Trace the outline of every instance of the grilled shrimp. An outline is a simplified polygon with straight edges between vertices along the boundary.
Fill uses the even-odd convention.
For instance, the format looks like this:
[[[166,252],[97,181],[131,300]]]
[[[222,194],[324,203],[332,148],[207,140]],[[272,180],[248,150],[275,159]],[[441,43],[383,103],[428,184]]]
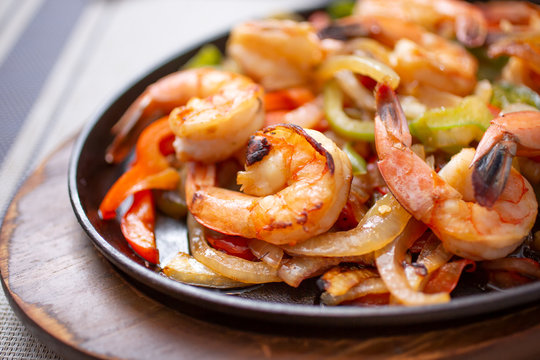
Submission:
[[[510,82],[523,84],[531,88],[537,92],[540,92],[540,29],[535,32],[513,34],[504,36],[489,46],[488,53],[489,57],[510,56],[510,60],[503,69],[502,78]]]
[[[341,38],[368,36],[393,49],[388,58],[389,64],[398,74],[401,80],[400,84],[411,87],[423,85],[461,96],[467,95],[475,88],[478,62],[465,48],[442,37],[427,31],[418,25],[398,18],[379,16],[355,16],[342,19],[329,30],[322,33]]]
[[[240,66],[245,73],[263,86],[267,90],[275,90],[304,84],[308,82],[315,67],[322,62],[325,52],[313,26],[307,22],[297,22],[290,20],[282,20],[270,19],[242,23],[233,28],[228,44],[228,53]]]
[[[527,1],[490,1],[488,2],[478,2],[475,4],[482,12],[487,22],[490,35],[497,35],[501,32],[506,32],[510,30],[513,32],[518,32],[534,30],[539,30],[540,22],[540,6]]]
[[[483,260],[504,257],[514,250],[531,230],[536,218],[538,206],[533,189],[527,181],[515,170],[511,171],[507,184],[500,197],[491,208],[484,207],[474,202],[471,171],[469,165],[474,155],[474,149],[464,149],[458,154],[437,174],[410,149],[411,139],[406,119],[394,93],[387,85],[381,85],[377,91],[378,115],[375,120],[375,138],[379,161],[378,166],[388,186],[396,198],[414,217],[428,225],[443,243],[447,250],[462,257],[474,260]]]
[[[487,32],[487,23],[481,10],[474,5],[464,1],[452,0],[395,0],[391,1],[383,0],[359,0],[356,5],[354,13],[361,16],[381,16],[409,21],[420,25],[430,31],[434,31],[442,34],[450,30],[455,33],[458,40],[465,45],[473,47],[480,46],[484,43]]]
[[[483,206],[491,207],[502,193],[508,180],[514,156],[523,156],[527,157],[540,156],[540,144],[538,140],[540,136],[540,111],[521,111],[506,114],[493,119],[490,126],[485,133],[478,145],[472,164],[473,168],[472,177],[476,201]]]
[[[130,106],[113,128],[113,133],[117,135],[107,151],[106,160],[110,162],[119,162],[127,155],[140,131],[157,118],[169,114],[174,108],[179,107],[170,116],[171,127],[177,138],[175,145],[178,157],[182,160],[217,161],[224,159],[247,143],[250,135],[262,127],[264,120],[264,110],[262,105],[263,89],[247,77],[235,73],[206,68],[198,68],[173,73],[162,78],[148,87]]]
[[[189,210],[199,222],[205,226],[223,233],[251,238],[255,238],[275,244],[294,244],[326,231],[334,224],[347,200],[352,178],[351,165],[346,155],[333,142],[317,131],[303,129],[295,125],[289,124],[268,127],[256,133],[249,141],[246,160],[246,170],[238,174],[237,181],[241,186],[242,193],[229,190],[215,186],[215,166],[190,163],[186,185],[186,197]]]

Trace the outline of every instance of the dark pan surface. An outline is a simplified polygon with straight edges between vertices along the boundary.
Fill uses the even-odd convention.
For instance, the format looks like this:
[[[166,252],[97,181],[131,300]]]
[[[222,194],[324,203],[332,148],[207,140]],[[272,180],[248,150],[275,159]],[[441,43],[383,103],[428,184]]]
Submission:
[[[73,151],[69,172],[69,188],[72,205],[79,222],[100,252],[117,267],[131,278],[157,292],[182,303],[186,302],[232,316],[301,325],[339,326],[339,327],[376,325],[381,326],[397,326],[430,323],[481,316],[526,305],[540,299],[540,281],[501,292],[485,292],[472,282],[458,289],[453,300],[446,304],[417,307],[357,307],[351,306],[329,307],[318,305],[318,291],[314,281],[307,281],[296,289],[283,284],[271,284],[249,288],[240,292],[231,292],[201,288],[183,284],[167,278],[146,263],[131,250],[121,234],[118,221],[102,221],[98,214],[98,207],[106,192],[123,171],[125,164],[116,166],[108,165],[104,160],[105,149],[112,139],[110,129],[128,106],[149,85],[165,75],[177,70],[197,52],[199,46],[184,52],[149,72],[108,104],[91,120],[80,136]],[[160,217],[156,228],[158,244],[163,256],[169,256],[185,246],[186,229],[185,224]],[[206,41],[224,49],[227,35]]]

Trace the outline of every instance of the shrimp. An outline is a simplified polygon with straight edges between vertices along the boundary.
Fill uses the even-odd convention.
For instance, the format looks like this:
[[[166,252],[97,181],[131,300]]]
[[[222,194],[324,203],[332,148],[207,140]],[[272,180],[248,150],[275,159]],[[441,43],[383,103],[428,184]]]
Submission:
[[[453,0],[395,0],[391,1],[383,0],[359,0],[356,5],[354,13],[358,15],[366,17],[375,16],[382,16],[395,19],[400,19],[418,24],[430,31],[434,31],[440,33],[444,33],[449,30],[456,34],[457,39],[462,43],[471,47],[481,46],[485,41],[487,33],[487,23],[481,10],[474,5],[463,1]]]
[[[381,85],[376,92],[378,115],[375,120],[375,138],[377,151],[379,158],[378,166],[383,177],[396,199],[417,219],[429,226],[442,242],[446,249],[456,255],[474,260],[483,260],[504,257],[514,250],[531,230],[536,218],[538,207],[534,192],[530,184],[515,170],[511,171],[507,184],[500,197],[491,208],[484,207],[474,202],[471,171],[469,165],[474,155],[474,149],[464,149],[453,158],[438,174],[410,150],[411,138],[406,119],[394,93],[387,85]]]
[[[499,32],[509,30],[513,32],[520,31],[538,30],[540,25],[540,6],[526,1],[490,1],[483,3],[479,2],[475,4],[482,12],[487,22],[490,35],[498,35]]]
[[[508,35],[501,38],[489,46],[488,51],[488,55],[493,58],[501,56],[511,56],[510,60],[503,70],[502,76],[504,80],[514,83],[521,83],[531,88],[537,92],[540,92],[540,31],[529,33],[525,33]]]
[[[355,16],[342,19],[334,28],[333,33],[339,32],[336,28],[342,27],[346,33],[351,33],[352,36],[368,36],[393,49],[388,60],[390,65],[400,76],[402,86],[408,91],[419,85],[423,85],[443,91],[462,96],[468,95],[475,88],[478,62],[465,48],[442,37],[427,31],[419,25],[396,18],[377,16]]]
[[[157,118],[168,114],[177,107],[183,106],[170,114],[171,127],[177,138],[175,145],[178,157],[182,160],[216,161],[224,159],[246,144],[251,134],[261,128],[264,122],[263,89],[247,77],[235,73],[206,68],[197,68],[173,73],[162,78],[148,87],[130,106],[111,130],[116,136],[106,153],[106,161],[115,163],[121,161],[130,150],[140,131]]]
[[[493,119],[490,126],[485,133],[478,145],[472,164],[473,168],[472,177],[476,201],[483,206],[491,207],[502,193],[509,178],[513,156],[520,156],[531,157],[540,155],[540,144],[538,140],[540,136],[540,111],[521,111],[506,114]]]
[[[290,20],[283,20],[269,19],[243,23],[233,28],[227,47],[229,56],[236,61],[245,73],[263,86],[267,90],[276,90],[308,83],[315,67],[321,63],[325,55],[322,44],[317,35],[315,28],[309,22],[297,22]]]
[[[277,245],[298,243],[316,235],[325,232],[334,224],[347,200],[352,179],[351,166],[347,156],[329,139],[317,131],[306,129],[290,124],[267,127],[253,135],[248,144],[246,160],[246,171],[239,173],[237,179],[244,194],[215,186],[215,168],[211,165],[190,163],[186,183],[186,197],[189,210],[200,223],[207,227],[223,233],[263,240]]]

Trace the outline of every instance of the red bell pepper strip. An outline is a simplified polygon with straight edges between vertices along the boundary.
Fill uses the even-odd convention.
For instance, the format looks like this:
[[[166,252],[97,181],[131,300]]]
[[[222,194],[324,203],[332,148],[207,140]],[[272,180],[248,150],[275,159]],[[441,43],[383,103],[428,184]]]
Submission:
[[[239,236],[235,236],[223,234],[222,235],[214,232],[206,234],[206,238],[210,245],[216,249],[221,250],[230,255],[236,256],[253,262],[256,258],[251,251],[249,247],[249,243],[250,239],[244,238]]]
[[[152,264],[159,264],[159,252],[156,246],[154,231],[155,221],[155,210],[153,198],[151,190],[142,190],[134,194],[133,198],[133,202],[131,206],[121,219],[121,230],[128,243],[137,254]]]
[[[312,91],[306,88],[302,87],[295,87],[266,93],[264,99],[265,109],[268,113],[269,111],[282,110],[291,110],[296,108],[314,99],[315,97]]]
[[[167,190],[174,189],[177,185],[180,177],[178,173],[175,169],[170,167],[169,163],[166,158],[167,153],[163,154],[162,149],[166,151],[173,151],[172,146],[170,144],[174,136],[169,126],[168,117],[163,117],[150,125],[142,132],[137,142],[136,149],[136,159],[131,168],[120,177],[108,191],[99,208],[102,219],[113,219],[116,215],[116,210],[125,199],[136,192],[147,189],[160,189]]]
[[[286,116],[288,112],[289,111],[283,110],[272,110],[274,111],[270,111],[266,112],[265,117],[265,122],[264,126],[266,127],[268,126],[275,125],[283,123],[287,123]]]
[[[469,265],[472,267],[466,271],[474,271],[476,267],[476,263],[474,261],[466,259],[456,260],[445,264],[431,275],[424,289],[424,292],[430,294],[442,292],[450,293],[455,288],[464,269]]]

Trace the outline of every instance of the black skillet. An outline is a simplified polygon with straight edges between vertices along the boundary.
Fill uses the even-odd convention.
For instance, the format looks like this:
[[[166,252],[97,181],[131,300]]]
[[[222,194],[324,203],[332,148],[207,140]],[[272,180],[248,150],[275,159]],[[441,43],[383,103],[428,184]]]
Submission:
[[[125,163],[114,166],[104,162],[104,153],[112,138],[109,130],[125,110],[146,87],[165,75],[177,70],[199,50],[199,45],[178,55],[144,75],[108,104],[90,121],[81,134],[74,148],[69,169],[69,189],[71,202],[78,220],[96,247],[106,258],[131,279],[149,289],[151,294],[161,294],[180,303],[185,302],[230,316],[291,324],[347,327],[384,326],[402,326],[431,323],[481,316],[526,305],[540,299],[540,281],[503,291],[487,291],[472,279],[454,291],[452,301],[445,304],[414,307],[385,306],[381,307],[363,307],[349,306],[329,307],[318,304],[318,290],[314,281],[307,281],[296,289],[283,284],[271,284],[252,287],[242,291],[234,292],[201,288],[180,283],[164,276],[134,253],[123,238],[116,220],[102,221],[98,215],[98,207],[104,195],[125,168]],[[185,223],[161,218],[158,223],[158,240],[169,246],[169,250],[181,247],[186,235]],[[227,34],[204,42],[213,44],[224,50]]]

